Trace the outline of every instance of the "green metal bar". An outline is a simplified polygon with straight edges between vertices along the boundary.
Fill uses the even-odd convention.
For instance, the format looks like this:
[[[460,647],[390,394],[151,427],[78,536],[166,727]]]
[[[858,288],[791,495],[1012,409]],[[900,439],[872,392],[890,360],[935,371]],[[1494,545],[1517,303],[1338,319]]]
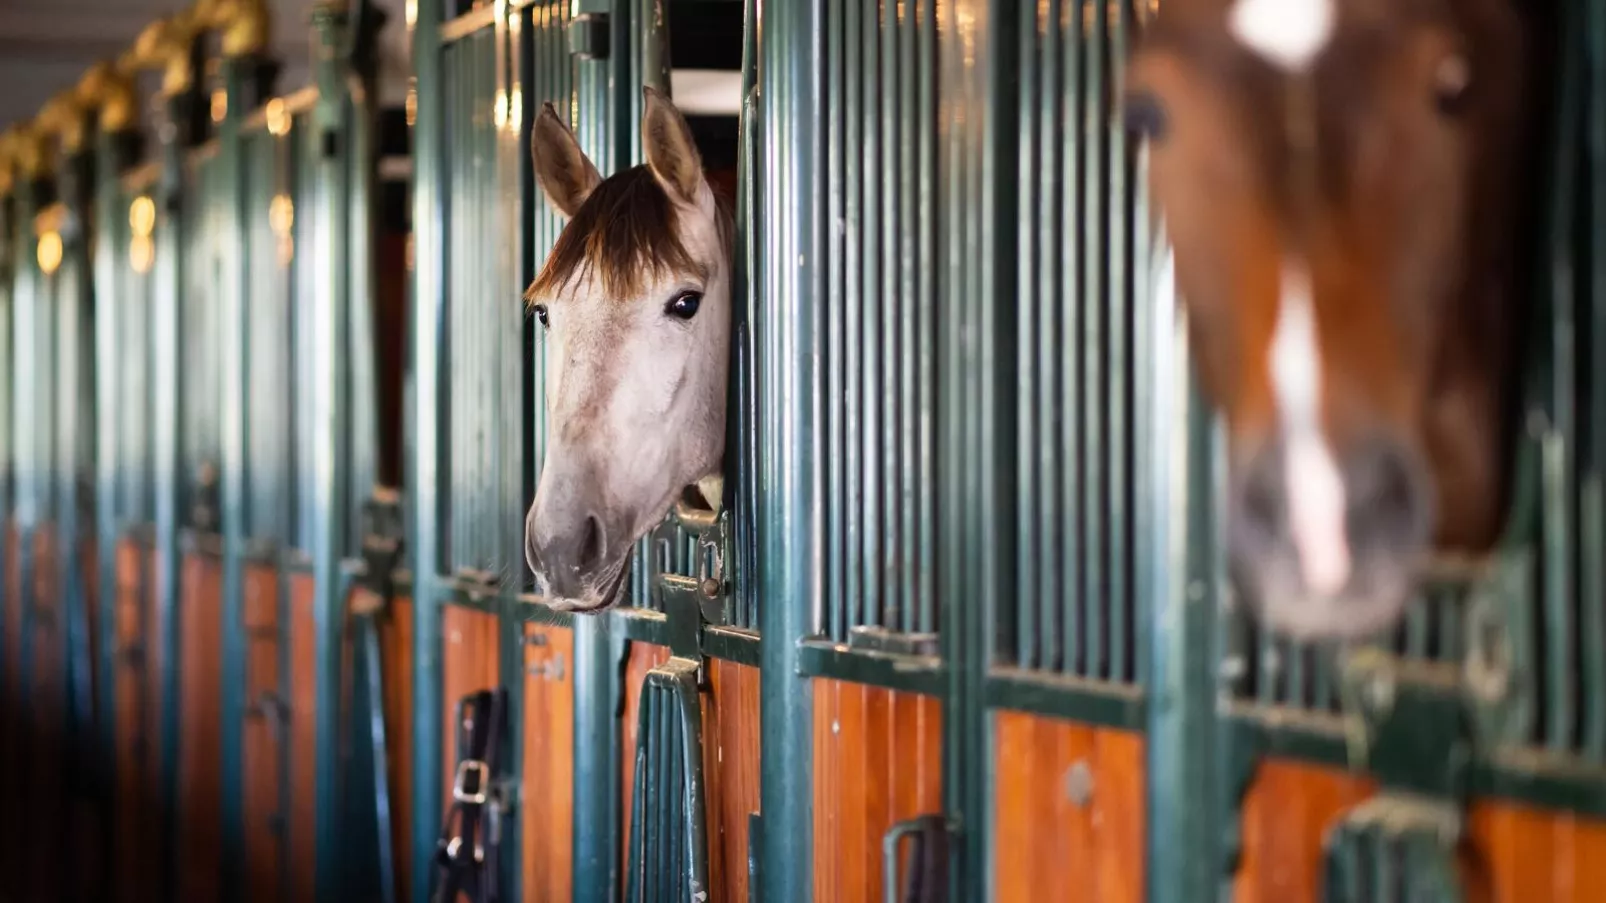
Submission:
[[[1213,711],[1215,703],[1213,638],[1218,588],[1219,559],[1214,488],[1217,484],[1215,437],[1207,408],[1189,378],[1190,363],[1181,314],[1166,316],[1176,308],[1169,249],[1162,259],[1142,263],[1157,267],[1150,301],[1155,312],[1149,338],[1157,386],[1149,410],[1151,442],[1157,451],[1150,463],[1155,495],[1145,539],[1163,552],[1151,560],[1145,586],[1155,608],[1149,619],[1149,669],[1145,679],[1151,694],[1147,749],[1148,801],[1148,898],[1155,903],[1195,900],[1201,888],[1215,887],[1218,858],[1211,850],[1217,835],[1211,802],[1214,789]]]
[[[352,223],[349,200],[354,112],[349,88],[348,13],[343,4],[322,3],[314,11],[315,80],[320,94],[312,116],[320,151],[310,172],[317,185],[313,214],[321,247],[316,261],[318,293],[313,313],[314,495],[317,512],[313,536],[316,728],[315,781],[317,854],[315,864],[315,893],[319,900],[336,900],[341,894],[344,838],[341,801],[342,681],[346,604],[343,564],[349,538],[351,387],[347,357],[350,346],[350,239]]]
[[[1019,274],[1010,262],[1018,241],[1020,90],[1017,83],[1022,4],[1006,1],[982,8],[967,28],[944,29],[938,51],[945,113],[965,127],[948,129],[942,196],[946,208],[941,307],[965,329],[941,329],[937,391],[945,426],[935,476],[945,507],[967,515],[940,517],[938,542],[943,549],[975,549],[975,555],[947,555],[938,574],[942,656],[949,664],[947,708],[943,720],[943,805],[957,829],[952,886],[958,899],[985,899],[993,864],[988,796],[992,777],[992,721],[986,710],[986,668],[999,648],[999,611],[1017,597],[1017,546],[1023,513],[1010,490],[1016,451],[996,436],[1018,436],[1014,399],[1019,375],[1014,355]]]
[[[1584,415],[1588,426],[1589,472],[1582,488],[1580,539],[1582,549],[1606,549],[1606,256],[1598,252],[1606,243],[1606,5],[1596,3],[1583,4],[1585,22],[1577,32],[1586,43],[1585,72],[1591,102],[1586,109],[1585,146],[1590,168],[1592,227],[1586,246],[1597,250],[1588,256],[1588,346],[1590,350],[1587,383],[1592,406]],[[1606,560],[1600,554],[1582,554],[1578,599],[1584,600],[1581,633],[1583,639],[1583,686],[1587,688],[1581,745],[1585,756],[1596,762],[1606,760],[1606,683],[1606,609],[1589,601],[1606,598]]]
[[[71,215],[60,229],[62,255],[54,277],[56,331],[56,457],[54,466],[57,513],[56,522],[55,589],[62,667],[60,677],[66,692],[62,707],[64,734],[60,751],[69,773],[84,774],[91,760],[93,694],[88,599],[84,576],[85,540],[92,535],[92,525],[82,517],[94,504],[93,492],[84,486],[93,464],[94,421],[93,286],[89,265],[88,223],[92,217],[92,156],[81,151],[64,155],[59,183],[62,204]],[[96,799],[97,786],[91,770],[89,779],[67,782],[63,802],[70,807]],[[64,843],[74,818],[62,818],[59,839]]]
[[[8,768],[16,775],[29,775],[34,754],[37,706],[33,698],[37,570],[35,562],[37,536],[47,516],[45,482],[48,478],[48,406],[43,403],[49,364],[48,308],[42,303],[43,279],[37,268],[37,243],[33,224],[43,186],[27,182],[18,186],[13,196],[15,267],[13,290],[14,405],[17,482],[15,517],[17,538],[18,598],[12,603],[18,607],[15,697],[18,705],[11,722],[19,729]],[[27,826],[18,819],[11,827],[11,840],[17,850],[8,856],[20,865],[32,849]],[[31,801],[37,794],[19,777],[10,786],[22,799]]]
[[[799,675],[803,677],[821,677],[930,695],[941,695],[945,686],[947,669],[937,656],[919,657],[858,651],[825,641],[809,640],[798,644],[796,660]]]
[[[444,235],[443,126],[445,121],[442,58],[438,25],[443,19],[443,0],[418,0],[412,39],[417,113],[413,129],[414,177],[414,280],[412,288],[412,404],[407,469],[411,496],[408,546],[412,554],[414,620],[413,659],[413,785],[412,866],[412,893],[415,903],[429,903],[433,876],[432,857],[443,814],[440,787],[442,768],[441,602],[435,578],[443,566],[439,526],[445,522],[447,496],[440,490],[446,471],[443,411],[446,376],[442,358],[446,312]]]
[[[1023,670],[992,668],[987,677],[986,697],[989,707],[1029,712],[1050,717],[1069,719],[1082,723],[1141,731],[1146,726],[1148,714],[1145,695],[1141,687],[1122,682],[1092,680],[1075,676]]]
[[[112,862],[116,838],[117,713],[118,623],[117,547],[120,540],[117,495],[121,468],[134,468],[135,462],[122,458],[122,436],[119,428],[120,372],[130,345],[136,354],[144,346],[135,330],[140,319],[124,320],[128,303],[118,257],[126,252],[129,228],[119,180],[127,134],[102,130],[96,133],[96,180],[94,188],[93,227],[97,237],[94,247],[93,268],[96,297],[94,352],[96,360],[95,461],[97,561],[99,611],[99,670],[97,743],[101,753],[96,763],[107,795],[103,826],[105,862]]]
[[[222,88],[227,106],[218,130],[220,178],[224,198],[219,247],[224,257],[217,299],[221,323],[221,449],[220,523],[224,550],[222,579],[220,725],[221,737],[220,804],[221,826],[220,887],[225,899],[238,898],[243,892],[245,848],[243,755],[248,655],[244,619],[243,558],[249,510],[249,413],[252,402],[249,387],[252,347],[247,309],[250,286],[249,237],[252,229],[247,219],[252,208],[248,195],[242,122],[247,112],[246,81],[250,62],[236,57],[220,60]]]
[[[522,348],[527,347],[529,319],[518,305],[492,305],[506,321],[497,323],[500,369],[495,382],[500,394],[499,428],[504,438],[498,444],[500,494],[495,522],[500,557],[511,564],[503,582],[503,592],[510,594],[526,586],[523,558],[522,503],[533,495],[526,492],[526,474],[533,475],[534,467],[528,467],[528,433],[511,425],[521,424],[533,398],[527,396]],[[503,6],[496,21],[498,100],[505,109],[497,135],[497,196],[501,228],[505,235],[524,235],[526,205],[536,200],[533,194],[522,190],[529,152],[526,106],[522,88],[528,12]],[[516,617],[502,617],[499,623],[500,682],[508,692],[508,725],[502,753],[507,773],[522,781],[525,720],[525,623]],[[502,818],[501,830],[504,853],[500,858],[502,887],[520,888],[522,872],[522,817]],[[501,287],[493,297],[519,297],[527,279],[535,275],[523,253],[504,256]],[[520,186],[520,191],[507,191],[509,185]]]
[[[768,903],[812,900],[812,683],[800,677],[798,640],[817,632],[822,614],[821,576],[812,565],[822,545],[822,500],[813,437],[821,434],[815,401],[823,395],[816,359],[818,305],[810,302],[823,294],[823,187],[815,179],[825,159],[817,79],[824,51],[820,3],[808,1],[762,8],[758,45],[759,109],[756,114],[762,157],[754,179],[761,217],[749,225],[760,244],[758,282],[765,287],[754,311],[755,371],[759,403],[757,474],[760,486],[757,566],[762,661],[760,730],[767,750],[761,776],[761,805],[765,842],[759,895]]]
[[[183,222],[186,206],[184,153],[189,142],[192,96],[167,97],[162,110],[166,117],[160,128],[162,170],[154,196],[159,220],[154,236],[153,354],[155,361],[153,399],[157,599],[155,618],[162,663],[159,699],[159,783],[157,794],[163,838],[176,838],[179,752],[182,740],[179,704],[183,664],[179,655],[181,632],[180,583],[182,506],[184,500],[186,421],[182,415],[187,331],[183,314],[186,252]],[[163,854],[161,887],[170,891],[177,886],[179,846],[169,840]]]
[[[621,666],[628,644],[615,617],[575,617],[574,622],[575,663],[574,700],[574,882],[577,900],[612,901],[619,895],[622,834],[620,771],[622,744],[617,715],[624,691]],[[613,53],[605,59],[581,59],[574,63],[577,139],[600,173],[610,173],[639,158],[638,119],[630,115],[642,87],[631,81],[634,0],[578,0],[571,9],[573,16],[607,16]],[[632,566],[638,572],[647,562],[638,554]]]

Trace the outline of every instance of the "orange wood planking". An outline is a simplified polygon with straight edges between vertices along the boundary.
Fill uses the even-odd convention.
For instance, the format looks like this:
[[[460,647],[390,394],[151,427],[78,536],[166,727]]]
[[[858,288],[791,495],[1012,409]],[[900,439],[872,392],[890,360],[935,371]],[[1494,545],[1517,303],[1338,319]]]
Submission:
[[[995,715],[994,866],[996,903],[1038,900],[1046,887],[1063,888],[1063,900],[1116,903],[1144,899],[1144,738],[1137,733],[1002,710]],[[1073,790],[1073,769],[1083,784]]]
[[[935,698],[828,679],[815,679],[813,691],[814,833],[814,899],[823,903],[855,903],[882,899],[882,837],[894,823],[941,810],[942,770],[941,705]]]

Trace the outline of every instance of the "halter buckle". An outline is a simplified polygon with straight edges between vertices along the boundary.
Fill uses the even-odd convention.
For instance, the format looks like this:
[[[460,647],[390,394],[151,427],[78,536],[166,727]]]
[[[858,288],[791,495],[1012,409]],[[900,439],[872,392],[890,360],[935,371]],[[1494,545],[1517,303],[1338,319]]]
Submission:
[[[461,803],[476,805],[482,805],[487,802],[490,779],[490,771],[486,761],[475,759],[466,759],[459,762],[452,790],[454,800]],[[471,772],[477,776],[474,793],[467,792],[467,778]]]

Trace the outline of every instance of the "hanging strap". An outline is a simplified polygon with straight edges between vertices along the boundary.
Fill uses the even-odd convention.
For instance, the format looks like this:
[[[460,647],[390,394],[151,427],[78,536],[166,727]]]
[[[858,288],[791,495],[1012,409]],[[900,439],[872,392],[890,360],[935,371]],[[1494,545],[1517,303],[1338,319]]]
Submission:
[[[447,813],[435,858],[440,871],[435,903],[455,903],[460,893],[473,903],[497,903],[500,899],[498,856],[501,830],[498,820],[500,802],[493,794],[502,735],[505,728],[507,691],[500,687],[493,690],[481,690],[461,698],[456,707],[458,761],[452,791],[453,801]]]

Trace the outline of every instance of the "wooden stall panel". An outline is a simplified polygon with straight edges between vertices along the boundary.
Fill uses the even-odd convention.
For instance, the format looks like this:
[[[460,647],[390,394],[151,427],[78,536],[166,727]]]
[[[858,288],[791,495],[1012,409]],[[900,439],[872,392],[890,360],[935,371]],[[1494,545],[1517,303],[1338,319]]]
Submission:
[[[155,626],[153,601],[156,593],[155,557],[144,544],[126,539],[118,545],[116,559],[116,695],[115,724],[117,803],[114,811],[117,825],[113,867],[115,899],[129,903],[145,899],[160,876],[161,855],[160,826],[158,821],[160,682],[162,651]]]
[[[296,570],[288,575],[290,583],[290,663],[289,687],[290,799],[288,818],[288,876],[293,900],[315,900],[316,813],[316,654],[315,581],[311,573]]]
[[[715,900],[743,901],[748,899],[749,816],[760,811],[760,670],[716,659],[708,661],[709,689],[703,696],[703,746],[711,880]]]
[[[1503,801],[1481,800],[1472,805],[1463,872],[1469,902],[1484,903],[1579,903],[1606,900],[1606,822],[1558,812],[1540,811]],[[1263,762],[1243,802],[1243,853],[1234,893],[1236,903],[1316,903],[1320,898],[1324,838],[1329,827],[1348,809],[1375,793],[1374,782],[1339,770],[1279,760]]]
[[[379,622],[383,688],[383,702],[387,731],[387,779],[391,794],[392,827],[391,838],[399,900],[411,900],[412,815],[413,811],[412,776],[412,731],[414,610],[411,598],[396,598],[391,601],[387,614]]]
[[[283,836],[274,829],[274,820],[281,815],[281,791],[285,788],[281,773],[282,752],[281,729],[274,714],[275,699],[280,692],[282,645],[279,641],[279,580],[275,567],[249,564],[243,574],[247,667],[246,718],[243,730],[243,809],[247,861],[245,871],[247,892],[252,900],[273,901],[282,899],[280,863],[284,854]]]
[[[813,758],[814,899],[823,903],[867,903],[882,899],[882,839],[896,822],[941,811],[942,706],[936,698],[826,679],[814,680]]]
[[[525,626],[522,777],[524,787],[521,842],[523,899],[527,901],[567,901],[573,897],[572,888],[574,737],[573,668],[573,634],[569,629],[530,624]]]
[[[180,896],[187,901],[217,900],[219,896],[221,793],[221,642],[222,582],[221,561],[206,555],[187,555],[182,558],[180,574],[180,717],[179,790]]]
[[[1041,899],[1045,888],[1060,888],[1058,899],[1071,903],[1136,903],[1144,899],[1144,739],[1135,733],[1013,712],[999,712],[995,718],[996,772],[994,792],[996,903],[1024,903]]]
[[[459,700],[470,693],[500,685],[499,638],[499,621],[495,615],[449,605],[442,610],[442,677],[443,681],[442,748],[443,779],[441,792],[446,806],[450,806],[452,784],[456,771],[457,720],[455,711]]]

